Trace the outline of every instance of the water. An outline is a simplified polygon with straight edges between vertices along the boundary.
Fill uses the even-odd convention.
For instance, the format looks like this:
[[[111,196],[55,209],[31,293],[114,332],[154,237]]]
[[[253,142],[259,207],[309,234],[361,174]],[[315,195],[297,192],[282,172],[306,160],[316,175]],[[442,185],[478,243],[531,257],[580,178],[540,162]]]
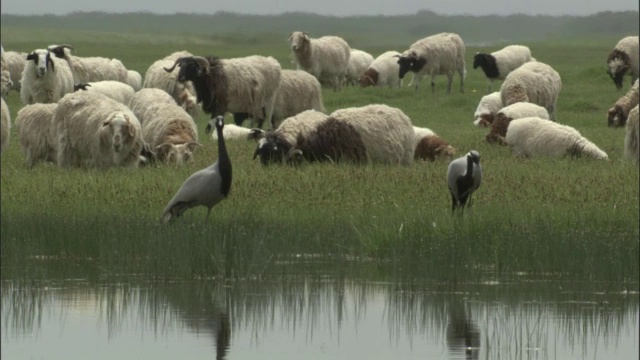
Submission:
[[[378,267],[375,272],[363,264],[358,276],[341,276],[325,273],[301,276],[285,275],[278,279],[237,281],[224,284],[214,281],[152,280],[133,275],[82,277],[82,269],[26,279],[3,270],[1,359],[285,359],[638,359],[638,293],[623,284],[559,281],[514,276],[514,281],[509,283],[491,281],[452,284],[431,282],[427,279],[410,283],[400,283],[386,279]],[[54,273],[43,269],[40,274]]]

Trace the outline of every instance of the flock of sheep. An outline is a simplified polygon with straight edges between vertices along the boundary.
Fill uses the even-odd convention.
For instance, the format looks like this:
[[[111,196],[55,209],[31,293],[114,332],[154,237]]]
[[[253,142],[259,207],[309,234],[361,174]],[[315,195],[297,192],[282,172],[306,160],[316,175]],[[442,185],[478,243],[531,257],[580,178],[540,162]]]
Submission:
[[[235,122],[214,133],[213,138],[256,140],[255,156],[265,165],[275,162],[325,161],[370,162],[407,165],[416,159],[432,160],[454,155],[455,149],[431,130],[413,126],[410,118],[400,109],[381,104],[341,109],[329,114],[324,110],[321,85],[327,85],[338,91],[346,85],[401,87],[406,73],[413,72],[413,79],[409,85],[417,89],[423,77],[430,76],[433,93],[437,75],[447,75],[447,92],[451,91],[454,74],[458,74],[462,93],[466,76],[465,45],[459,34],[440,33],[415,41],[405,52],[388,51],[375,58],[366,52],[352,48],[339,36],[310,37],[306,32],[295,31],[288,37],[296,70],[285,70],[274,57],[255,55],[231,59],[197,56],[185,51],[176,52],[154,62],[143,77],[116,59],[74,56],[70,45],[53,45],[28,53],[2,52],[2,96],[13,90],[19,91],[23,106],[14,122],[19,142],[29,168],[41,161],[54,163],[62,167],[136,167],[151,160],[179,164],[192,161],[194,149],[199,145],[197,128],[192,118],[203,111],[214,118],[231,112]],[[473,69],[481,68],[488,80],[488,91],[492,91],[494,80],[503,80],[500,89],[483,97],[476,108],[474,125],[491,127],[485,141],[510,146],[514,156],[551,156],[582,155],[608,160],[607,154],[573,128],[556,123],[556,105],[562,86],[561,76],[550,65],[537,61],[527,46],[511,45],[489,54],[475,53]],[[608,113],[608,125],[626,127],[624,150],[626,156],[638,162],[638,35],[621,39],[607,59],[608,72],[617,87],[622,87],[624,75],[630,75],[635,81],[631,89],[614,104]],[[2,100],[2,150],[8,142],[11,122],[6,103]],[[254,125],[252,130],[241,125],[247,118]],[[265,120],[271,125],[269,131],[261,130]]]

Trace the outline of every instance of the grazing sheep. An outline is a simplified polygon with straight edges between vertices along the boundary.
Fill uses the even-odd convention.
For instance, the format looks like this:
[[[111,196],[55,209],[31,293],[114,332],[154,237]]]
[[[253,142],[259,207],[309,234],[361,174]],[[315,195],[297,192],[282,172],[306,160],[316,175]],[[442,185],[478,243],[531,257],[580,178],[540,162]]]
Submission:
[[[488,92],[492,92],[493,82],[495,80],[504,80],[509,73],[525,63],[534,60],[531,56],[530,50],[527,46],[517,45],[509,45],[500,50],[488,54],[479,52],[475,54],[473,66],[474,69],[481,67],[489,82],[488,88]]]
[[[435,77],[438,75],[446,75],[448,79],[447,93],[450,93],[453,79],[454,72],[458,72],[460,76],[460,92],[464,92],[464,81],[466,76],[465,61],[465,46],[463,40],[459,35],[452,33],[440,33],[422,39],[416,42],[398,58],[398,63],[400,67],[399,76],[402,80],[408,71],[414,72],[414,77],[409,86],[414,86],[417,91],[420,80],[427,75],[431,75],[431,81],[432,93],[435,93]]]
[[[544,119],[549,119],[549,115],[546,109],[538,105],[530,103],[515,103],[501,109],[496,115],[496,117],[491,126],[490,133],[485,136],[485,141],[489,143],[497,143],[502,145],[506,145],[505,138],[508,126],[511,121],[515,119],[527,117],[536,117]]]
[[[98,92],[106,96],[123,104],[128,105],[135,92],[135,90],[130,86],[124,83],[116,81],[100,81],[96,82],[92,82],[84,84],[74,84],[74,91],[82,90],[87,91],[93,91]]]
[[[54,123],[58,139],[58,147],[57,162],[58,166],[66,168],[71,166],[105,168],[116,166],[134,168],[138,166],[143,145],[140,123],[127,106],[96,92],[81,91],[68,94],[59,101],[54,116]]]
[[[639,89],[639,80],[637,79],[631,88],[627,93],[617,100],[613,107],[608,110],[608,126],[611,127],[624,126],[627,120],[628,115],[630,110],[634,108],[638,104],[640,100]]]
[[[141,116],[143,141],[144,140],[156,154],[157,159],[166,163],[171,164],[179,165],[194,162],[193,153],[196,146],[201,146],[198,142],[198,134],[196,125],[192,118],[186,111],[176,104],[161,103],[149,103]]]
[[[358,79],[361,87],[374,86],[388,86],[394,88],[400,88],[402,85],[402,80],[399,76],[399,65],[397,59],[401,54],[396,51],[387,51],[376,58],[365,71],[361,73]]]
[[[140,73],[136,71],[132,70],[128,70],[127,73],[126,84],[127,84],[133,88],[136,92],[140,90],[142,87],[142,78]]]
[[[252,140],[252,129],[232,124],[224,125],[223,133],[225,140]],[[217,132],[212,132],[212,138],[214,141],[218,141],[218,136]]]
[[[622,88],[624,75],[628,74],[632,77],[632,81],[638,80],[640,73],[639,50],[639,36],[629,36],[620,40],[608,56],[607,61],[607,72],[618,89]]]
[[[19,92],[21,88],[20,80],[25,67],[27,62],[27,53],[11,51],[4,51],[4,61],[6,62],[10,76],[12,85],[11,89],[15,90]]]
[[[427,128],[417,127],[414,126],[414,160],[419,160],[434,161],[441,158],[449,158],[455,154],[455,150],[448,142],[441,138],[431,130]]]
[[[560,75],[549,65],[537,61],[535,62],[528,62],[511,72],[505,79],[500,89],[502,104],[506,106],[519,102],[530,102],[544,107],[548,112],[551,120],[556,120],[556,107],[558,96],[562,87],[562,83]]]
[[[0,96],[7,96],[13,85],[9,68],[4,56],[4,49],[0,44]]]
[[[458,208],[462,210],[466,207],[471,206],[470,196],[480,187],[482,181],[483,173],[480,163],[480,155],[476,150],[472,150],[464,156],[453,160],[449,165],[447,171],[447,182],[451,194],[452,204],[452,213]]]
[[[629,113],[628,119],[626,123],[626,130],[624,144],[624,151],[625,157],[631,160],[635,160],[636,164],[640,164],[640,138],[639,115],[639,107],[637,104]]]
[[[369,67],[374,60],[372,55],[364,51],[355,49],[351,49],[348,65],[346,78],[347,84],[354,86],[358,83],[359,76]]]
[[[198,104],[202,103],[202,109],[213,117],[223,115],[227,112],[236,113],[247,112],[252,119],[256,120],[260,129],[265,120],[269,121],[273,129],[274,125],[272,118],[275,100],[281,77],[281,67],[277,60],[272,57],[266,57],[254,55],[242,58],[222,59],[215,57],[206,58],[198,56],[184,57],[177,59],[171,68],[165,68],[166,72],[171,72],[179,65],[178,81],[183,83],[191,80],[196,90]]]
[[[574,128],[536,117],[529,117],[512,120],[509,124],[505,139],[507,144],[511,147],[513,156],[518,157],[528,157],[545,156],[560,157],[569,155],[572,156],[579,156],[583,155],[603,160],[608,160],[607,154],[583,136]]]
[[[474,125],[482,127],[490,127],[494,120],[496,114],[503,106],[501,98],[500,92],[493,92],[493,93],[483,96],[480,101],[478,105],[474,114]]]
[[[11,119],[9,109],[6,103],[3,98],[0,98],[1,104],[0,118],[1,122],[0,133],[0,153],[5,151],[4,150],[8,145],[10,139],[11,125]]]
[[[41,104],[39,103],[25,106],[19,111],[15,120],[15,125],[19,142],[26,159],[27,166],[31,168],[37,163],[41,161],[46,162],[56,163],[57,159],[57,135],[53,120],[57,104]]]
[[[22,74],[21,83],[20,95],[22,103],[26,105],[36,103],[55,103],[67,93],[73,92],[73,77],[70,69],[68,65],[65,61],[58,58],[49,51],[45,49],[38,49],[26,56],[28,61]]]
[[[326,79],[333,85],[334,91],[342,87],[343,80],[347,75],[348,68],[351,50],[347,42],[343,39],[337,36],[326,36],[318,38],[310,38],[306,32],[297,31],[290,34],[289,41],[292,51],[294,60],[298,70],[303,70],[310,73],[320,81]]]
[[[143,126],[144,120],[142,119],[144,111],[145,111],[149,104],[163,103],[177,105],[177,103],[172,96],[163,90],[154,88],[144,88],[134,93],[128,105],[131,110]]]
[[[85,83],[112,80],[126,83],[127,77],[127,69],[119,59],[110,59],[102,57],[80,57],[70,54],[73,49],[70,45],[49,45],[48,50],[55,54],[57,58],[66,60],[73,73],[73,83]]]

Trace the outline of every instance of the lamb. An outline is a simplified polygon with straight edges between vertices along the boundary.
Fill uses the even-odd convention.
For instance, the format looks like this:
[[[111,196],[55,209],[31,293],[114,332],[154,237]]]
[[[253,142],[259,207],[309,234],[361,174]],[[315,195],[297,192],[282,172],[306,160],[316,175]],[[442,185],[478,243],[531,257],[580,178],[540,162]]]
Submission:
[[[490,127],[494,120],[496,114],[503,106],[501,98],[500,92],[493,92],[493,93],[483,96],[480,101],[478,105],[474,114],[474,125],[482,127]]]
[[[26,105],[36,103],[55,103],[67,93],[73,92],[73,78],[71,70],[66,62],[56,57],[49,51],[45,49],[37,49],[27,56],[28,61],[22,74],[21,83],[20,95],[22,103]]]
[[[351,49],[348,64],[346,79],[348,84],[353,86],[357,84],[360,76],[371,64],[374,60],[372,55],[364,51],[355,49]]]
[[[500,90],[503,105],[507,106],[517,102],[530,102],[544,107],[548,112],[551,120],[556,120],[556,107],[558,96],[562,87],[562,83],[560,75],[550,66],[541,62],[528,62],[511,72],[505,79]]]
[[[320,81],[326,79],[332,84],[335,91],[342,87],[343,80],[347,75],[351,50],[347,42],[339,36],[325,36],[318,38],[312,38],[305,32],[296,31],[291,34],[288,40],[290,44],[297,69],[307,71]]]
[[[93,91],[98,92],[106,96],[123,104],[128,105],[135,92],[135,90],[130,86],[124,83],[116,81],[100,81],[96,82],[92,82],[84,84],[74,84],[74,91],[82,90],[87,91]]]
[[[263,164],[281,160],[284,154],[291,155],[294,151],[308,161],[332,161],[336,162],[345,161],[359,164],[371,162],[376,163],[410,165],[414,157],[414,141],[415,133],[410,119],[399,109],[380,104],[374,104],[361,107],[340,109],[311,125],[306,133],[298,131],[295,139],[284,140],[279,128],[275,136],[267,136],[258,143],[255,156],[260,155]]]
[[[473,66],[474,69],[481,67],[489,82],[488,88],[488,92],[492,92],[493,82],[495,80],[504,80],[509,73],[525,63],[536,59],[531,57],[531,51],[527,46],[517,45],[509,45],[500,50],[488,54],[479,52],[475,54]]]
[[[604,160],[608,160],[607,154],[583,136],[574,128],[536,117],[525,117],[527,118],[516,119],[510,122],[506,135],[506,143],[511,147],[513,155],[517,157],[526,157],[545,156],[560,157],[568,155],[574,157],[583,155],[597,159]]]
[[[10,138],[11,126],[11,119],[9,109],[6,103],[3,98],[0,98],[1,103],[0,110],[0,118],[1,122],[0,131],[0,153],[4,152],[5,148],[8,146]]]
[[[399,65],[397,59],[401,54],[396,51],[387,51],[376,58],[364,72],[360,74],[359,79],[358,78],[361,87],[374,86],[388,86],[394,88],[400,88],[402,85],[402,80],[399,76]]]
[[[202,109],[213,117],[223,115],[227,112],[236,113],[247,112],[252,119],[257,120],[258,127],[262,127],[263,122],[267,120],[275,127],[272,118],[275,100],[281,77],[281,67],[277,60],[272,57],[266,57],[254,55],[242,58],[224,59],[211,56],[207,58],[196,56],[183,57],[176,60],[171,68],[165,68],[166,72],[171,72],[179,65],[178,81],[183,82],[191,81],[196,89],[198,103],[202,103]]]
[[[142,78],[140,73],[134,70],[128,70],[127,73],[126,84],[127,84],[133,88],[136,92],[140,90],[142,87]]]
[[[140,156],[143,145],[140,123],[127,106],[96,92],[80,91],[65,95],[59,102],[54,115],[54,123],[58,140],[57,165],[63,168],[74,167],[93,167],[101,169],[117,166],[131,168],[136,168],[140,161]]]
[[[640,100],[639,89],[639,85],[638,80],[636,80],[630,90],[623,96],[617,100],[613,107],[608,110],[608,127],[624,126],[627,120],[628,115],[630,110],[634,108],[638,104]]]
[[[628,119],[626,123],[626,130],[624,142],[624,153],[625,157],[631,160],[635,160],[636,164],[640,164],[640,138],[639,115],[639,107],[637,104],[629,113]]]
[[[414,160],[434,161],[440,158],[450,158],[455,154],[455,150],[448,142],[441,138],[431,130],[427,128],[419,127],[414,127]]]
[[[112,80],[126,83],[127,77],[127,69],[120,60],[101,57],[80,57],[70,54],[73,49],[70,45],[49,45],[48,50],[55,54],[57,58],[66,60],[73,74],[73,83],[85,83]]]
[[[135,93],[130,100],[128,105],[130,109],[138,119],[143,126],[144,122],[144,112],[149,105],[150,104],[164,103],[169,104],[177,105],[177,103],[172,96],[167,93],[166,91],[154,88],[143,88]]]
[[[632,77],[632,81],[638,80],[640,73],[639,50],[639,36],[629,36],[620,40],[608,56],[607,61],[607,72],[618,89],[622,88],[624,75],[628,74]]]
[[[505,138],[508,126],[511,121],[515,119],[529,117],[536,117],[544,119],[549,119],[549,115],[546,109],[538,105],[530,103],[515,103],[501,109],[496,115],[496,117],[491,126],[490,133],[485,136],[485,141],[489,143],[497,143],[502,145],[506,145]]]
[[[31,169],[37,162],[50,162],[55,164],[57,160],[57,133],[53,123],[53,118],[58,104],[41,104],[39,103],[25,106],[19,111],[15,120],[15,125],[21,149],[25,156],[27,166]]]
[[[252,131],[255,132],[255,130],[240,126],[232,124],[224,125],[223,131],[223,135],[226,140],[252,140]],[[217,132],[212,132],[212,139],[217,142],[218,139]]]
[[[454,72],[458,72],[460,76],[460,92],[464,92],[464,81],[466,76],[465,61],[465,46],[463,40],[459,35],[452,33],[440,33],[422,39],[416,42],[407,50],[403,54],[399,56],[398,63],[400,67],[399,76],[402,80],[406,73],[410,71],[414,72],[414,79],[408,86],[415,86],[416,92],[421,78],[427,75],[431,75],[431,81],[432,93],[435,93],[435,77],[438,75],[446,75],[448,79],[447,93],[451,93],[451,88]]]
[[[141,116],[143,140],[155,151],[157,159],[166,163],[171,164],[180,165],[194,162],[193,152],[196,146],[202,146],[198,142],[198,134],[196,125],[192,118],[186,111],[176,104],[161,103],[148,103],[146,108]]]
[[[27,62],[27,53],[11,51],[4,51],[4,61],[6,62],[10,76],[12,85],[11,89],[15,90],[19,92],[21,88],[20,80],[25,67]]]

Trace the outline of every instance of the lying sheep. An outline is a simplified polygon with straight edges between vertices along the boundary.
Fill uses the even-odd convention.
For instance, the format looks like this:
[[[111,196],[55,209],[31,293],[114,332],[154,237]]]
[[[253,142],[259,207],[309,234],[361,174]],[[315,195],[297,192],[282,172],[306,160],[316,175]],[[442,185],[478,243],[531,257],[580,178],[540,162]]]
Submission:
[[[478,105],[474,114],[474,125],[482,127],[490,127],[494,120],[496,114],[503,106],[501,98],[500,92],[493,92],[493,93],[483,96],[480,101]]]
[[[528,62],[511,72],[505,79],[500,89],[502,104],[506,106],[519,102],[530,102],[544,107],[548,112],[551,120],[556,120],[556,107],[557,101],[562,85],[561,77],[552,67],[546,64],[537,62]]]
[[[165,68],[171,67],[178,58],[193,56],[192,54],[186,51],[178,51],[166,56],[162,59],[155,61],[148,69],[144,77],[143,88],[155,88],[164,90],[173,97],[175,101],[187,111],[192,117],[196,117],[200,114],[201,110],[196,97],[196,91],[191,82],[182,83],[177,81],[178,71],[166,72]]]
[[[38,49],[26,56],[28,61],[22,74],[21,83],[20,95],[22,103],[26,105],[36,103],[55,103],[67,93],[73,92],[73,77],[70,69],[68,65],[65,61],[58,58],[49,51],[45,49]]]
[[[225,140],[252,140],[252,129],[232,124],[226,124],[223,129],[223,135]],[[212,134],[212,138],[215,142],[218,140],[217,132],[213,131]]]
[[[414,72],[414,77],[409,86],[414,86],[417,91],[420,80],[427,75],[431,75],[431,81],[432,93],[435,93],[435,77],[438,75],[446,75],[448,79],[447,93],[450,93],[453,79],[454,72],[458,72],[460,76],[460,92],[464,92],[464,81],[466,76],[465,61],[465,46],[463,40],[459,35],[452,33],[440,33],[422,39],[416,42],[398,58],[398,63],[400,67],[399,76],[401,79],[410,71]]]
[[[48,50],[55,54],[57,58],[66,60],[73,74],[73,82],[77,84],[110,80],[126,83],[127,77],[127,69],[120,60],[101,57],[80,57],[70,54],[73,49],[70,45],[49,45]]]
[[[130,100],[128,105],[130,109],[138,119],[143,126],[144,122],[144,112],[149,105],[150,104],[164,103],[169,104],[177,105],[177,103],[172,96],[167,93],[166,91],[154,88],[143,88],[135,93]]]
[[[281,77],[281,67],[277,60],[272,57],[266,57],[254,55],[242,58],[222,59],[215,57],[204,58],[199,56],[178,58],[171,68],[165,68],[166,72],[171,72],[179,65],[178,82],[184,82],[191,81],[196,89],[197,101],[202,104],[203,111],[213,116],[223,115],[227,112],[236,113],[247,112],[252,119],[257,121],[260,128],[266,119],[275,128],[272,118],[275,100]]]
[[[351,50],[347,42],[343,39],[337,36],[326,36],[318,38],[310,38],[306,32],[295,31],[291,34],[288,40],[290,44],[297,69],[307,71],[319,80],[327,79],[333,85],[334,91],[342,87],[343,80],[347,75],[349,60],[351,54]]]
[[[54,116],[57,104],[32,104],[24,107],[19,111],[15,120],[15,125],[19,142],[26,159],[27,167],[32,168],[37,162],[50,162],[55,164],[57,160],[57,133],[53,121]]]
[[[376,58],[365,71],[361,73],[358,79],[361,87],[374,86],[388,86],[394,88],[400,88],[402,85],[402,80],[399,76],[399,66],[397,58],[402,54],[396,51],[387,51]]]
[[[4,60],[7,65],[12,85],[11,89],[15,90],[19,92],[21,88],[20,80],[25,67],[27,62],[27,53],[11,51],[4,51]]]
[[[548,156],[556,157],[571,156],[579,156],[583,155],[603,160],[608,160],[607,154],[587,139],[582,136],[578,131],[571,127],[559,124],[548,120],[535,117],[528,117],[511,121],[508,127],[505,139],[507,144],[511,147],[513,155],[517,157],[525,157]]]
[[[0,118],[1,122],[0,131],[0,153],[3,152],[8,145],[9,144],[11,128],[11,118],[8,106],[7,105],[3,98],[0,98],[1,103],[0,110]]]
[[[431,130],[427,128],[417,127],[414,126],[414,159],[417,160],[434,161],[441,158],[447,159],[452,157],[456,151],[448,142],[441,138]]]
[[[132,87],[136,92],[140,90],[142,87],[142,78],[140,73],[134,70],[129,70],[127,72],[127,76],[126,81],[125,83]]]
[[[640,164],[640,138],[639,115],[639,107],[637,104],[629,113],[628,119],[626,123],[626,130],[624,142],[624,153],[625,157],[631,160],[635,160],[636,164]]]
[[[488,54],[479,52],[475,54],[473,66],[474,69],[481,67],[489,82],[488,88],[488,92],[492,92],[493,82],[495,80],[504,80],[509,73],[525,63],[534,60],[531,56],[530,50],[527,46],[517,45],[509,45],[500,50]]]
[[[622,88],[624,75],[628,74],[632,77],[632,81],[638,80],[640,73],[639,50],[639,36],[629,36],[620,40],[608,56],[607,61],[607,72],[618,89]]]
[[[617,100],[613,107],[608,110],[608,126],[611,127],[624,126],[627,120],[628,115],[630,110],[634,108],[638,104],[640,100],[639,89],[639,80],[636,80],[630,90],[623,96]]]
[[[124,83],[116,81],[100,81],[96,82],[92,82],[83,84],[74,84],[74,91],[82,90],[85,91],[93,91],[98,92],[106,96],[123,104],[128,105],[135,92],[135,90],[130,86]]]
[[[502,145],[506,145],[505,138],[509,124],[512,120],[527,117],[536,117],[544,119],[549,119],[549,115],[546,109],[538,105],[530,103],[515,103],[499,110],[494,121],[492,123],[490,132],[485,136],[485,141],[489,143],[497,143]]]
[[[347,72],[346,78],[347,84],[354,86],[358,83],[359,77],[371,64],[374,60],[372,55],[364,51],[355,49],[351,49],[348,63]]]
[[[81,91],[65,95],[58,103],[54,116],[54,123],[58,140],[58,147],[57,162],[58,166],[65,168],[72,166],[77,167],[94,167],[102,169],[117,166],[133,168],[138,166],[143,145],[140,123],[127,106],[96,92]]]

